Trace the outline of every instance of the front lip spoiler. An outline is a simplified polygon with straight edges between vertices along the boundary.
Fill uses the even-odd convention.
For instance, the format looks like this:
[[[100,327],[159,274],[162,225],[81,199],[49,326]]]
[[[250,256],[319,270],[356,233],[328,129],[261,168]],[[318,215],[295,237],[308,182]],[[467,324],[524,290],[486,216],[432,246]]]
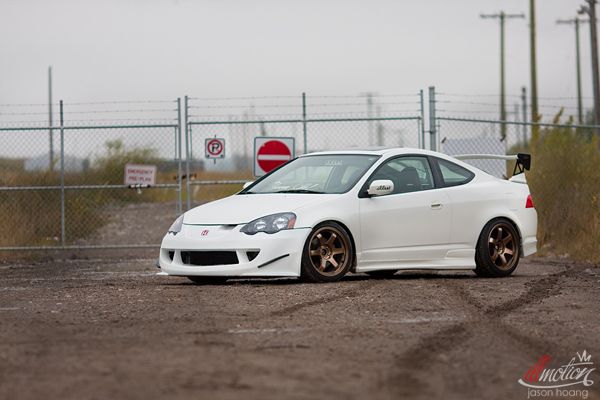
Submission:
[[[257,266],[257,268],[261,268],[266,266],[272,263],[289,256],[291,254],[285,254],[280,256],[279,256],[272,259],[264,263]]]

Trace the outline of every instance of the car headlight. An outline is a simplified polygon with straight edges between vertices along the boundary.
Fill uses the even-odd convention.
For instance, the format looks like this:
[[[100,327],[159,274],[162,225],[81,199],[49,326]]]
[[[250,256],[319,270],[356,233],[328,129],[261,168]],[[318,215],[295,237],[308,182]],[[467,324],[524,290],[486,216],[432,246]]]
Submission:
[[[184,217],[183,214],[177,218],[170,227],[168,231],[168,233],[172,233],[175,235],[181,231]]]
[[[259,232],[263,232],[271,234],[287,229],[291,229],[294,227],[296,220],[296,215],[293,213],[279,213],[262,217],[254,220],[243,226],[240,231],[249,235],[253,235]]]

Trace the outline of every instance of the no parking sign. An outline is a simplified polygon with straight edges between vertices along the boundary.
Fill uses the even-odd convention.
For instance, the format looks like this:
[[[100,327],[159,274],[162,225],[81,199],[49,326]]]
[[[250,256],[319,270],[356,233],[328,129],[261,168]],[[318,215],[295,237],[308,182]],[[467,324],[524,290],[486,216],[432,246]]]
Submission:
[[[207,138],[205,141],[205,157],[210,159],[225,158],[225,139],[221,138]]]
[[[295,139],[292,137],[264,137],[255,137],[254,146],[254,175],[258,177],[266,174],[280,166],[293,158],[295,153]]]

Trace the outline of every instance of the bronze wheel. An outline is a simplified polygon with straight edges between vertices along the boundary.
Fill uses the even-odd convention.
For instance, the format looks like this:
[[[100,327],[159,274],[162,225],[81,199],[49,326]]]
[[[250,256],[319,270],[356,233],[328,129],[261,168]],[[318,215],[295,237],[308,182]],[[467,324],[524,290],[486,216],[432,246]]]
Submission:
[[[517,241],[512,231],[508,226],[507,223],[501,222],[494,226],[490,232],[488,239],[489,253],[492,261],[499,269],[508,270],[514,266],[518,256],[518,246]]]
[[[349,236],[345,230],[337,223],[331,222],[317,226],[310,234],[305,245],[302,263],[302,277],[310,281],[322,282],[335,281],[343,277],[350,267],[353,257],[353,252]]]
[[[512,273],[518,264],[520,255],[520,238],[514,226],[510,221],[503,219],[497,219],[489,222],[484,228],[481,234],[477,245],[475,258],[476,264],[475,272],[480,276],[493,277],[497,277],[506,276]]]

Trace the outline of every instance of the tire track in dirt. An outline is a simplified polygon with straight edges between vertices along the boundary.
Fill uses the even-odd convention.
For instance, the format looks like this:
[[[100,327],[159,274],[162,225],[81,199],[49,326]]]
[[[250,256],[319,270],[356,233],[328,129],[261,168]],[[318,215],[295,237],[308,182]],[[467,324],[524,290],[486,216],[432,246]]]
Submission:
[[[455,295],[467,305],[470,318],[443,329],[421,339],[412,347],[398,356],[395,361],[396,371],[387,382],[388,386],[395,395],[406,396],[422,396],[432,391],[427,381],[420,379],[435,357],[440,357],[451,351],[455,351],[467,345],[469,338],[476,337],[475,330],[491,331],[495,334],[500,333],[509,336],[513,341],[542,353],[556,345],[538,337],[534,339],[522,334],[501,320],[505,316],[526,306],[538,303],[551,296],[558,294],[559,290],[558,284],[561,278],[572,277],[580,273],[569,266],[565,266],[565,270],[526,283],[527,289],[521,296],[490,307],[486,307],[469,293],[466,286],[467,282],[455,281],[450,281],[448,287]]]
[[[347,297],[352,298],[358,297],[366,291],[376,285],[381,283],[381,281],[374,280],[360,281],[359,284],[351,288],[342,291],[338,293],[326,296],[321,296],[313,299],[298,303],[270,313],[270,317],[276,317],[287,316],[307,308],[325,303],[336,301],[347,298]]]

